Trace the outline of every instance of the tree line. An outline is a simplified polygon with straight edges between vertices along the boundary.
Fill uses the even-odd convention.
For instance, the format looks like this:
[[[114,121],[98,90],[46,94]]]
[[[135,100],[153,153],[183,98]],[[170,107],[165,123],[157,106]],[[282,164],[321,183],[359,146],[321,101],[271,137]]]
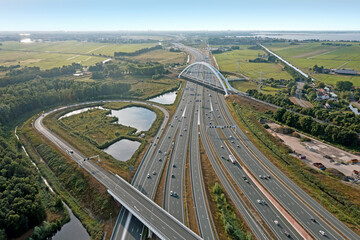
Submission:
[[[15,85],[11,85],[6,88],[0,88],[0,123],[5,124],[17,119],[21,116],[33,111],[42,109],[46,107],[70,103],[76,101],[82,101],[96,99],[106,96],[113,95],[120,97],[127,96],[130,89],[130,84],[115,82],[97,82],[95,83],[79,82],[71,80],[62,80],[50,78],[45,79],[41,78]]]
[[[5,77],[0,78],[0,87],[4,87],[9,85],[12,84],[16,84],[24,82],[29,81],[38,77],[46,78],[57,77],[59,76],[72,74],[76,72],[76,70],[83,68],[80,64],[74,63],[71,65],[69,65],[61,67],[44,70],[40,70],[40,68],[38,67],[25,67],[21,69],[11,69],[5,76]]]
[[[153,47],[140,49],[136,51],[132,52],[114,52],[114,57],[116,58],[130,56],[137,56],[141,54],[155,50],[162,49],[162,47],[161,45],[157,45]]]
[[[0,239],[5,239],[17,237],[28,230],[28,229],[40,224],[45,217],[45,209],[39,197],[39,176],[36,172],[35,168],[31,165],[30,161],[24,157],[20,146],[9,140],[8,136],[0,130],[1,134],[0,139]]]
[[[289,126],[310,134],[323,140],[333,143],[338,144],[349,147],[359,147],[359,137],[356,132],[344,127],[341,127],[325,123],[320,123],[315,120],[309,116],[302,116],[296,113],[289,111],[284,108],[280,108],[274,112],[273,117],[276,121],[283,123]]]

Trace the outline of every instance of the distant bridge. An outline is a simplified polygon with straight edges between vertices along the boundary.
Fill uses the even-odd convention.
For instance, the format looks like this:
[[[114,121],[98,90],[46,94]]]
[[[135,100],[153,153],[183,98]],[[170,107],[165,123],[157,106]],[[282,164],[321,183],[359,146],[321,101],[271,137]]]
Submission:
[[[231,86],[226,78],[214,67],[208,63],[204,62],[196,62],[186,67],[178,76],[178,78],[185,78],[187,79],[206,86],[223,92],[227,95],[232,92],[235,92],[233,88]]]

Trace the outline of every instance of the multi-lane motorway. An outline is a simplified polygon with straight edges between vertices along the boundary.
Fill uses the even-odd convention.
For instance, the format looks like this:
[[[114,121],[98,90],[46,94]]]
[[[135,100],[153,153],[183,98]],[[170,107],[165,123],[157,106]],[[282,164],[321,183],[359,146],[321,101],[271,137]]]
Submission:
[[[90,161],[82,162],[82,166],[109,189],[111,194],[126,206],[127,210],[123,208],[119,215],[112,239],[142,239],[143,224],[132,215],[150,217],[154,222],[143,221],[147,226],[154,230],[159,237],[167,239],[196,239],[197,237],[181,223],[187,222],[184,198],[185,180],[186,174],[185,167],[189,159],[191,185],[197,225],[192,227],[199,230],[200,236],[205,239],[218,239],[206,197],[200,164],[199,139],[201,137],[206,153],[221,183],[252,231],[255,237],[259,239],[288,239],[360,239],[357,235],[322,207],[281,172],[258,150],[237,126],[229,111],[223,95],[192,82],[187,82],[176,110],[171,119],[166,111],[162,109],[165,115],[165,120],[148,149],[137,171],[132,184],[138,191],[132,189],[128,183],[105,171]],[[80,163],[85,156],[74,149],[43,126],[42,121],[44,116],[40,116],[35,122],[35,126],[40,132],[65,151],[73,150],[72,158]],[[172,217],[151,201],[158,192],[158,186],[163,173],[165,180],[163,199],[163,207]],[[194,61],[208,61],[206,54],[196,49],[177,44],[177,46],[192,54]],[[210,128],[215,125],[220,126],[235,126],[235,128]],[[172,229],[164,231],[158,228],[165,225]],[[230,162],[230,155],[236,159],[236,163]]]

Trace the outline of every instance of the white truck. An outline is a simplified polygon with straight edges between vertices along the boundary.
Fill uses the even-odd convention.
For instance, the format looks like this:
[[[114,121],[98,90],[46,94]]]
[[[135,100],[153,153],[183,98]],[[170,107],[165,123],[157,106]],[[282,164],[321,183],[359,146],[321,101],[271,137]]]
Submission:
[[[231,161],[234,165],[236,163],[236,159],[231,155],[229,155],[230,162]]]

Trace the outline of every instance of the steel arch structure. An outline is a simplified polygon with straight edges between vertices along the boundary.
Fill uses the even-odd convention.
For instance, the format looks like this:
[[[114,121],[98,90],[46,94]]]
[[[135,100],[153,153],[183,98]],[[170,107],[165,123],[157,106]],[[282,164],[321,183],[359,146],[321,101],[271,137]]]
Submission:
[[[233,89],[225,77],[214,67],[208,63],[204,62],[195,62],[186,67],[178,76],[178,78],[187,78],[215,88],[219,88],[219,89],[224,91],[226,96],[229,94],[229,91],[233,91]]]

